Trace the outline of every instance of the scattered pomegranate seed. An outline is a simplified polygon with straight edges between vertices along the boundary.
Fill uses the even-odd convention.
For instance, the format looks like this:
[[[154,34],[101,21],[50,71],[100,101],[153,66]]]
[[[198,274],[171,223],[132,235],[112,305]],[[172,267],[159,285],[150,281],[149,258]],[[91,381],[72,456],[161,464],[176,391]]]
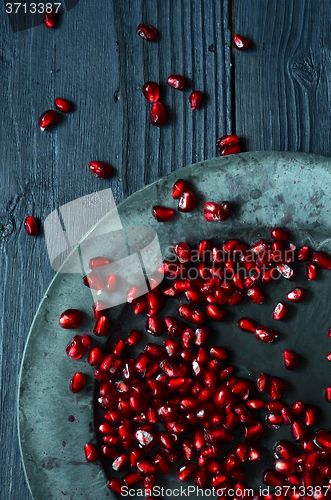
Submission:
[[[233,42],[235,46],[238,50],[246,50],[250,49],[251,45],[251,41],[239,34],[236,34],[233,38]]]
[[[257,339],[262,341],[266,343],[270,343],[274,342],[277,338],[278,336],[274,330],[268,327],[262,326],[258,326],[255,331],[255,336]]]
[[[204,218],[208,223],[213,221],[217,222],[225,220],[231,215],[232,209],[231,205],[228,201],[224,201],[219,204],[212,202],[206,202],[204,205]]]
[[[73,337],[73,338],[69,343],[66,348],[66,350],[67,356],[75,360],[81,358],[86,351],[87,348],[84,345],[82,341],[82,336],[78,335],[77,335]]]
[[[216,146],[221,149],[230,145],[234,145],[238,143],[238,136],[235,134],[231,135],[225,135],[220,138],[216,141]]]
[[[150,42],[154,40],[157,34],[156,29],[151,26],[142,23],[138,25],[137,30],[136,30],[138,35],[145,40]]]
[[[103,360],[103,356],[102,351],[100,347],[94,347],[89,353],[87,362],[92,366],[96,366],[100,364]]]
[[[293,351],[289,350],[284,350],[282,354],[286,370],[291,370],[295,368],[299,365],[299,362],[296,355]]]
[[[71,102],[66,99],[57,97],[55,100],[55,107],[60,111],[64,113],[70,113],[72,109],[72,105]]]
[[[289,307],[289,305],[283,302],[279,302],[275,307],[274,311],[273,312],[273,319],[277,320],[278,321],[283,319],[286,315],[288,311]]]
[[[292,302],[301,302],[304,298],[306,294],[305,289],[301,287],[296,287],[287,294],[287,299]]]
[[[53,10],[50,11],[52,12],[45,12],[44,15],[44,23],[47,28],[53,28],[55,24],[56,20],[56,12]]]
[[[331,362],[331,353],[329,353],[326,357],[327,360]]]
[[[331,403],[331,387],[327,387],[325,390],[325,400],[330,403]]]
[[[264,393],[267,391],[268,387],[268,383],[269,377],[264,373],[260,373],[256,381],[256,385],[258,392],[263,393]]]
[[[142,89],[145,97],[148,102],[153,103],[158,101],[159,97],[159,86],[157,82],[149,81],[144,84],[144,85]]]
[[[197,109],[199,108],[203,97],[203,93],[200,91],[194,91],[190,94],[189,99],[191,106],[192,109]]]
[[[109,293],[112,293],[116,291],[117,289],[117,282],[116,277],[114,274],[110,274],[107,279],[106,288]]]
[[[269,399],[273,401],[281,398],[286,388],[286,384],[285,381],[278,377],[271,377],[268,387],[268,393]]]
[[[184,89],[186,86],[186,81],[184,77],[180,75],[176,74],[173,74],[169,76],[167,80],[167,84],[175,89],[180,90],[184,90]]]
[[[165,110],[163,106],[160,102],[153,102],[151,108],[151,123],[156,126],[158,126],[158,127],[163,125],[166,119],[166,114]]]
[[[35,218],[31,216],[27,216],[24,223],[25,229],[26,231],[29,236],[34,236],[38,234],[38,227]]]
[[[59,324],[61,328],[68,329],[76,329],[81,325],[82,319],[82,315],[80,311],[76,309],[68,309],[63,312],[59,318]]]
[[[97,320],[97,321],[94,328],[93,333],[98,336],[103,336],[107,335],[108,331],[108,327],[109,319],[107,316],[103,315],[101,315]]]
[[[308,247],[309,246],[303,246],[299,251],[297,255],[297,260],[300,261],[304,262],[309,260],[310,251]]]
[[[331,261],[330,259],[325,253],[321,252],[315,252],[311,255],[310,259],[312,263],[318,267],[325,269],[331,269]]]
[[[39,121],[39,126],[41,131],[43,131],[47,128],[55,124],[58,120],[58,114],[56,111],[52,110],[47,110],[40,116]]]
[[[241,330],[247,332],[255,333],[256,329],[256,325],[254,321],[248,318],[242,318],[238,321],[238,325]]]
[[[178,179],[174,184],[172,190],[172,197],[175,199],[179,199],[184,192],[189,190],[189,188],[185,180],[181,179]]]
[[[307,275],[308,280],[315,280],[317,276],[317,269],[315,265],[313,264],[307,263],[306,267]]]
[[[92,443],[89,443],[85,444],[84,448],[86,460],[89,462],[93,462],[97,460],[98,459],[98,455],[97,451],[95,447]]]
[[[238,154],[241,152],[239,144],[230,144],[220,149],[220,156],[225,156],[233,154]]]
[[[104,287],[104,285],[101,277],[98,273],[97,271],[92,271],[83,277],[83,281],[84,285],[90,288],[95,290],[100,294]]]
[[[152,213],[155,219],[159,222],[165,222],[173,218],[175,214],[175,212],[173,209],[165,207],[159,205],[155,205],[152,209]]]
[[[86,383],[86,379],[83,373],[82,372],[78,372],[74,374],[70,381],[70,389],[73,393],[77,393],[80,392],[85,385]]]
[[[89,266],[91,270],[101,267],[109,265],[110,261],[108,258],[103,257],[99,256],[100,257],[95,257],[90,259],[89,264]]]
[[[196,208],[196,199],[192,191],[188,190],[188,191],[183,192],[180,197],[178,205],[178,210],[182,212],[190,212]]]
[[[264,294],[261,289],[256,286],[254,286],[247,289],[247,297],[255,304],[262,304],[264,300]]]
[[[104,162],[100,161],[91,161],[88,166],[93,176],[97,178],[105,179],[109,178],[112,172],[112,167]]]

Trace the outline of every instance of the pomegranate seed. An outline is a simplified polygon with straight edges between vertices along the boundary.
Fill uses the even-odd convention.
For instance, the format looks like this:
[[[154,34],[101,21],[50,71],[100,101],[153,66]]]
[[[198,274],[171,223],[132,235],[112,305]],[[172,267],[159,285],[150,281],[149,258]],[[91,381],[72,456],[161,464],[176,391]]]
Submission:
[[[329,453],[331,452],[331,437],[330,433],[326,430],[324,429],[320,429],[322,430],[317,431],[314,436],[314,442],[320,450],[321,449]]]
[[[165,222],[173,218],[175,214],[175,212],[173,209],[157,205],[154,205],[152,209],[152,213],[155,219],[159,222]]]
[[[174,252],[178,258],[178,260],[182,263],[190,262],[192,257],[190,249],[188,245],[184,242],[181,242],[174,244],[173,247]]]
[[[112,167],[104,162],[100,161],[91,161],[88,166],[89,169],[94,177],[98,178],[105,179],[109,178],[112,172]]]
[[[318,267],[325,269],[331,269],[331,260],[325,253],[321,252],[315,252],[311,255],[310,259],[312,263]]]
[[[308,280],[315,280],[317,276],[317,269],[315,265],[313,264],[307,263],[306,266],[307,276]]]
[[[210,304],[206,306],[206,312],[210,318],[216,321],[220,322],[225,320],[226,315],[225,311],[218,306],[217,306]]]
[[[154,40],[157,34],[155,28],[154,28],[151,26],[142,23],[138,25],[137,30],[136,30],[138,35],[145,40],[150,42]]]
[[[224,201],[219,204],[212,202],[206,202],[204,205],[204,218],[208,223],[213,221],[217,222],[225,220],[231,215],[232,209],[231,205],[228,201]]]
[[[286,370],[291,370],[295,368],[299,365],[299,362],[296,355],[293,351],[289,350],[284,350],[282,353],[284,363]]]
[[[91,259],[90,258],[89,265],[90,269],[92,270],[100,267],[109,265],[110,261],[109,259],[101,256],[97,257],[95,257]]]
[[[324,396],[325,394],[325,399],[327,402],[331,402],[331,387],[327,387],[325,390]]]
[[[164,333],[165,329],[165,325],[163,321],[160,319],[153,315],[149,315],[148,319],[147,320],[145,328],[147,332],[156,337],[160,336]]]
[[[238,50],[246,50],[250,49],[251,45],[251,41],[239,34],[236,34],[233,38],[233,42],[235,46]]]
[[[39,126],[41,131],[43,131],[47,128],[55,124],[58,120],[58,114],[56,111],[52,110],[47,110],[40,116],[39,121]]]
[[[292,281],[295,279],[297,272],[298,271],[291,266],[287,264],[281,264],[277,266],[277,269],[284,278],[290,281]]]
[[[255,444],[251,444],[249,448],[249,458],[248,456],[249,461],[257,462],[261,460],[261,455],[260,448]]]
[[[216,146],[221,149],[227,146],[237,144],[238,142],[238,136],[235,134],[231,135],[225,135],[220,138],[216,141]],[[238,242],[235,243],[237,243],[236,246],[238,245]],[[230,240],[233,241],[237,241],[235,240]]]
[[[64,113],[71,113],[69,112],[73,109],[72,108],[71,102],[66,99],[57,97],[55,100],[55,105],[58,110],[63,112]]]
[[[185,461],[177,471],[177,479],[181,482],[185,482],[189,480],[195,476],[196,472],[196,468],[195,464],[189,461]]]
[[[276,240],[284,241],[286,240],[288,236],[287,232],[279,228],[276,228],[276,227],[271,230],[271,237]]]
[[[81,325],[82,319],[82,315],[80,311],[76,309],[68,309],[63,312],[59,318],[59,325],[64,329],[76,329]]]
[[[153,103],[158,101],[159,97],[159,86],[157,82],[149,81],[144,84],[144,85],[142,89],[145,97],[148,102]]]
[[[215,358],[219,360],[224,361],[227,357],[228,355],[227,350],[219,346],[212,346],[209,351],[211,357]]]
[[[264,300],[264,294],[261,289],[256,286],[253,286],[247,290],[247,297],[255,304],[262,304]]]
[[[121,495],[123,490],[124,489],[122,489],[125,485],[124,481],[117,477],[114,477],[110,479],[107,484],[107,488],[117,495]]]
[[[266,343],[270,343],[274,342],[277,338],[278,336],[274,330],[268,327],[262,326],[258,326],[255,331],[255,338]]]
[[[263,476],[262,479],[264,484],[270,486],[279,488],[283,486],[284,482],[283,476],[278,472],[276,471],[268,469],[263,472]]]
[[[35,218],[31,216],[27,216],[24,223],[25,229],[26,231],[29,236],[36,236],[38,233],[38,227]]]
[[[196,208],[196,200],[195,196],[192,191],[189,190],[182,193],[179,199],[178,206],[178,210],[181,212],[190,212]]]
[[[265,403],[263,400],[259,399],[253,399],[255,400],[250,400],[246,402],[246,403],[249,408],[256,409],[261,409],[265,408]]]
[[[97,451],[95,447],[92,443],[89,443],[85,444],[84,448],[86,460],[89,462],[93,462],[97,460],[98,459],[98,455]]]
[[[166,114],[165,110],[163,106],[160,102],[153,102],[151,108],[150,120],[152,124],[152,125],[157,126],[159,126],[158,127],[163,125],[166,119]]]
[[[73,359],[77,359],[81,358],[86,351],[87,348],[83,345],[82,340],[82,336],[78,335],[77,335],[73,337],[73,338],[69,343],[66,348],[66,350],[67,356]]]
[[[117,472],[118,472],[122,471],[128,461],[128,459],[127,455],[123,454],[121,454],[114,460],[112,464],[112,468]]]
[[[109,318],[107,316],[103,315],[99,317],[95,325],[93,332],[96,335],[101,337],[107,335],[108,331]]]
[[[310,251],[308,247],[309,246],[303,246],[299,251],[297,255],[297,260],[304,262],[309,260]]]
[[[100,294],[104,287],[104,285],[101,277],[98,273],[97,271],[92,271],[83,277],[83,281],[84,285],[92,289],[96,290],[98,295]]]
[[[50,11],[52,12],[44,12],[44,23],[47,28],[53,28],[55,24],[56,20],[56,12],[53,10]]]
[[[230,144],[232,145],[225,146],[221,149],[220,150],[220,156],[225,156],[233,154],[238,154],[241,152],[239,144]]]
[[[184,90],[184,89],[186,86],[186,81],[184,77],[180,75],[176,74],[173,74],[169,76],[167,80],[167,84],[175,89],[180,90]]]
[[[291,429],[292,436],[294,441],[301,441],[307,437],[307,429],[300,421],[296,420],[292,422]]]
[[[195,334],[194,341],[195,345],[199,346],[199,347],[204,345],[209,337],[211,332],[209,328],[205,326],[202,326],[202,327],[195,330]]]
[[[138,286],[133,286],[127,291],[126,296],[126,301],[129,303],[135,303],[136,299],[141,295],[141,292]]]
[[[203,94],[201,91],[194,91],[190,94],[189,99],[189,101],[193,110],[196,109],[198,109],[200,105],[202,100]]]
[[[254,441],[258,439],[263,435],[264,429],[261,423],[257,421],[253,421],[253,422],[245,424],[242,428],[242,436],[245,441]]]
[[[283,319],[286,315],[288,311],[289,307],[289,305],[283,302],[278,302],[278,303],[275,307],[273,313],[273,319],[277,320],[278,321]]]
[[[281,413],[284,407],[284,404],[280,401],[276,401],[278,400],[274,401],[268,402],[266,406],[268,411],[270,412],[277,413]]]
[[[132,329],[128,336],[126,340],[127,345],[128,345],[131,347],[133,347],[139,343],[139,342],[142,338],[142,334],[140,331]]]
[[[305,289],[301,287],[296,287],[287,294],[287,299],[292,302],[301,302],[304,298],[306,294]]]
[[[200,468],[196,474],[195,475],[195,482],[198,488],[205,489],[206,489],[209,487],[210,483],[209,475],[207,469],[205,468]]]
[[[123,476],[123,480],[126,485],[131,488],[132,487],[142,481],[142,477],[140,474],[136,473],[133,473]]]
[[[160,448],[153,456],[153,462],[155,465],[157,469],[161,474],[165,475],[169,474],[171,467],[171,462],[165,452],[167,450],[165,447],[164,451],[159,451],[162,449]],[[171,450],[168,451],[171,453]]]
[[[179,199],[180,197],[184,192],[189,190],[188,186],[185,180],[181,179],[178,179],[174,184],[172,190],[172,197],[175,199]]]
[[[100,347],[94,347],[89,353],[88,360],[87,360],[90,365],[92,366],[96,366],[100,364],[103,360],[103,356],[102,351]]]
[[[283,424],[283,416],[280,414],[268,413],[266,417],[266,421],[269,426],[270,427],[274,429],[279,429],[281,424]]]
[[[256,381],[256,385],[258,392],[263,393],[265,393],[267,390],[268,386],[268,382],[269,376],[264,373],[260,373]]]
[[[301,401],[296,401],[292,406],[292,411],[297,415],[302,415],[304,412],[305,406],[303,402]]]
[[[134,314],[139,315],[137,314],[141,314],[147,311],[148,310],[148,306],[147,301],[145,297],[141,297],[143,298],[139,298],[135,303],[134,310]]]
[[[76,393],[80,392],[85,385],[86,383],[86,379],[83,373],[82,372],[78,372],[74,374],[70,381],[70,388],[71,392]]]
[[[291,409],[287,407],[283,407],[285,408],[282,408],[281,413],[283,417],[284,423],[286,425],[291,425],[294,419],[293,413]]]
[[[271,377],[268,390],[269,399],[273,401],[281,398],[286,388],[286,384],[285,381],[278,377]]]
[[[307,426],[311,426],[315,425],[317,416],[317,410],[315,406],[310,406],[306,408],[304,418],[305,416],[305,425]]]
[[[238,325],[241,330],[247,332],[255,333],[256,327],[256,325],[254,321],[248,318],[242,318],[238,321]]]

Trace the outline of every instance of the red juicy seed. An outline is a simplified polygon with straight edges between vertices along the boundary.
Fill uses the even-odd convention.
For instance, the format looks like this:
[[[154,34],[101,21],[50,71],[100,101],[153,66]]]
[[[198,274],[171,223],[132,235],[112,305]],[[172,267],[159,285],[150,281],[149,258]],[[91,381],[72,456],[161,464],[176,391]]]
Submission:
[[[195,482],[198,488],[205,489],[207,489],[210,485],[210,480],[208,472],[206,468],[200,468],[198,472],[196,474],[194,480],[195,478]]]
[[[239,154],[241,150],[239,144],[230,144],[232,145],[225,146],[221,149],[220,150],[220,156],[225,156],[233,154]]]
[[[330,259],[325,253],[321,252],[315,252],[311,255],[310,259],[312,263],[318,267],[325,269],[331,269],[331,261]]]
[[[140,297],[135,303],[134,310],[134,314],[139,315],[137,314],[141,314],[148,311],[148,306],[147,301],[145,297]]]
[[[103,301],[102,300],[98,300],[93,304],[93,308],[95,319],[98,319],[103,313],[101,312],[107,308],[107,304]]]
[[[142,89],[145,97],[148,102],[153,103],[158,101],[159,97],[159,86],[157,82],[149,81],[144,84],[144,85]]]
[[[214,395],[213,401],[215,406],[219,409],[225,406],[227,403],[230,397],[230,390],[226,387],[224,386],[220,386],[222,387],[217,388]]]
[[[69,343],[66,348],[66,350],[67,356],[73,359],[78,359],[82,357],[86,350],[86,348],[82,343],[82,338],[79,334],[73,337],[73,338]]]
[[[93,176],[97,178],[105,179],[109,178],[112,172],[112,167],[106,163],[101,161],[91,161],[88,166],[89,169]]]
[[[133,347],[138,344],[142,337],[142,333],[140,331],[132,329],[126,340],[127,345],[128,345],[131,347]]]
[[[165,340],[163,344],[167,353],[168,356],[177,359],[180,357],[181,351],[181,345],[177,340],[169,338]]]
[[[191,329],[186,329],[182,332],[181,336],[181,340],[183,348],[189,349],[193,347],[194,343],[195,334],[193,330]]]
[[[209,354],[210,352],[210,356],[220,360],[223,361],[227,358],[228,353],[227,353],[226,349],[223,348],[219,346],[212,346],[210,349]]]
[[[320,429],[322,430],[317,431],[314,436],[314,442],[317,446],[320,449],[329,453],[331,452],[331,437],[330,433],[326,430],[324,429]]]
[[[217,306],[210,304],[206,306],[206,312],[210,318],[214,320],[219,322],[224,321],[226,316],[226,312],[218,306]]]
[[[184,89],[186,86],[186,81],[184,77],[180,75],[177,74],[173,74],[168,77],[167,82],[168,85],[178,90],[184,90]]]
[[[304,412],[305,406],[303,402],[301,401],[296,401],[292,406],[292,410],[295,415],[302,415]]]
[[[165,452],[161,451],[161,447],[160,450],[154,454],[152,459],[159,473],[165,475],[169,474],[171,467],[171,462]],[[169,449],[170,453],[172,452]],[[166,450],[165,448],[164,451]]]
[[[231,215],[232,209],[231,205],[228,201],[224,201],[219,204],[212,202],[206,202],[204,205],[204,212],[203,214],[204,218],[208,223],[213,221],[217,222],[225,220]]]
[[[124,476],[123,475],[123,480],[126,485],[131,488],[132,487],[142,481],[142,479],[143,479],[141,475],[137,473],[132,473]]]
[[[286,370],[291,370],[295,368],[299,365],[299,362],[296,355],[293,351],[289,350],[284,350],[282,353],[284,363]]]
[[[155,28],[154,28],[151,26],[142,23],[138,25],[137,30],[136,30],[138,35],[145,40],[150,42],[154,40],[157,34]]]
[[[256,325],[254,321],[248,318],[242,318],[238,321],[238,325],[241,330],[247,332],[255,333],[256,327]]]
[[[305,289],[301,287],[296,287],[287,294],[287,299],[292,302],[301,302],[304,298],[306,294]]]
[[[275,307],[274,311],[273,312],[273,319],[277,320],[278,321],[283,319],[287,313],[289,308],[289,305],[283,302],[279,302]]]
[[[91,346],[91,342],[89,338],[86,334],[83,334],[81,337],[81,342],[83,346],[87,349],[89,349]]]
[[[82,319],[82,315],[80,311],[76,309],[68,309],[63,312],[59,318],[59,325],[64,329],[76,329],[81,325]]]
[[[165,222],[173,218],[175,214],[175,212],[173,209],[157,205],[154,205],[152,209],[152,213],[155,219],[159,222]]]
[[[268,411],[270,412],[277,413],[281,413],[283,408],[284,408],[284,404],[280,401],[270,401],[272,402],[268,402],[266,406]]]
[[[174,244],[173,247],[174,252],[178,258],[178,260],[182,263],[190,262],[192,257],[190,249],[188,245],[184,242],[181,242]]]
[[[69,112],[73,109],[72,108],[71,102],[66,99],[57,97],[55,100],[55,105],[58,110],[63,112],[64,113],[71,113]]]
[[[309,246],[303,246],[298,253],[297,258],[297,260],[302,261],[308,261],[309,259],[310,251],[308,247]]]
[[[292,461],[291,460],[281,459],[277,459],[275,462],[275,470],[280,473],[285,475],[292,474],[294,471],[295,467]]]
[[[93,462],[97,460],[98,458],[98,454],[95,447],[92,443],[88,443],[86,444],[85,444],[84,448],[86,460],[89,462]]]
[[[263,400],[259,399],[253,399],[255,400],[250,400],[246,402],[246,404],[249,408],[256,409],[262,409],[265,407],[265,403]]]
[[[122,489],[125,485],[124,481],[117,477],[114,477],[110,479],[107,484],[107,488],[114,493],[120,496],[123,490],[124,489]]]
[[[152,104],[151,109],[150,120],[153,126],[158,126],[158,127],[163,125],[166,119],[166,114],[165,110],[163,106],[160,102],[156,102]]]
[[[185,296],[189,304],[193,304],[198,305],[204,302],[205,298],[204,294],[203,294],[197,289],[190,289],[186,291],[185,292]]]
[[[85,385],[86,383],[86,379],[83,373],[82,372],[78,372],[74,374],[70,381],[70,388],[71,392],[76,393],[80,392]]]
[[[106,422],[99,425],[99,429],[100,433],[107,435],[109,435],[116,434],[116,428],[113,424],[109,422]]]
[[[199,260],[200,260],[204,261],[205,259],[206,254],[210,248],[210,242],[206,240],[201,240],[198,245],[197,248]]]
[[[178,210],[181,212],[190,212],[196,208],[196,200],[195,196],[192,191],[189,190],[182,193],[179,199],[178,206]]]
[[[326,358],[330,363],[331,361],[331,354],[330,352],[327,356],[326,354]]]
[[[307,437],[307,430],[306,426],[299,421],[298,420],[294,420],[291,426],[291,430],[292,436],[294,441],[301,441]]]
[[[268,391],[269,399],[273,401],[281,398],[286,388],[286,384],[285,381],[278,377],[271,377],[269,384]]]
[[[247,290],[247,297],[255,304],[262,304],[264,300],[264,294],[261,289],[255,286],[253,286]]]
[[[56,111],[52,110],[47,110],[40,116],[39,121],[39,126],[41,131],[43,131],[47,128],[55,124],[58,120],[58,114]]]
[[[189,461],[185,461],[177,471],[177,479],[181,482],[185,482],[189,480],[195,476],[196,472],[196,468],[195,464]]]
[[[126,301],[129,303],[135,303],[136,299],[141,295],[141,292],[138,286],[133,286],[127,291],[126,296]]]
[[[251,41],[239,34],[236,34],[233,38],[233,42],[235,46],[238,50],[246,50],[250,49],[251,45]]]
[[[269,376],[264,373],[260,373],[257,378],[256,383],[256,385],[258,392],[263,393],[267,392],[268,387]]]
[[[88,363],[92,366],[96,366],[100,364],[103,360],[103,356],[102,351],[100,347],[95,347],[89,352],[88,359]]]
[[[317,276],[317,269],[315,265],[313,264],[307,263],[306,266],[307,276],[308,280],[315,280]]]
[[[44,23],[47,28],[53,28],[55,24],[56,20],[56,12],[53,10],[50,11],[52,12],[44,12]]]
[[[84,285],[90,288],[95,290],[100,294],[104,287],[104,285],[101,277],[98,273],[97,271],[92,271],[83,277],[83,281]]]
[[[305,416],[304,414],[305,421],[305,425],[307,426],[311,426],[315,425],[317,416],[317,410],[315,406],[309,406],[305,411]]]
[[[112,464],[112,468],[117,472],[118,472],[122,471],[128,461],[128,459],[127,455],[123,454],[121,455],[120,455],[114,460]]]
[[[202,100],[203,94],[201,91],[194,91],[190,94],[189,99],[191,106],[192,109],[198,109],[200,105]]]
[[[110,261],[109,259],[105,257],[99,256],[100,257],[95,257],[90,259],[89,264],[90,269],[92,270],[100,267],[109,265]]]
[[[242,428],[241,430],[243,439],[246,441],[254,441],[258,439],[263,435],[264,429],[261,423],[257,421],[253,421],[253,422],[245,424]]]
[[[179,199],[182,194],[186,191],[189,190],[188,186],[185,180],[181,179],[178,179],[174,184],[172,190],[172,197],[175,199]]]
[[[150,315],[147,320],[145,328],[146,328],[147,333],[149,333],[152,335],[157,337],[160,336],[164,333],[165,329],[165,325],[163,321],[155,316],[151,315]]]
[[[278,336],[274,330],[268,327],[262,326],[258,326],[256,329],[255,334],[255,338],[268,344],[274,342],[277,338]]]
[[[291,266],[287,264],[281,264],[277,266],[277,269],[286,280],[292,281],[295,279],[297,272],[298,271]]]
[[[209,337],[211,332],[209,328],[205,326],[202,327],[195,330],[195,334],[194,341],[195,345],[199,346],[199,347],[204,345]]]
[[[96,323],[94,328],[93,333],[98,336],[103,336],[107,335],[108,331],[109,318],[106,316],[103,315],[99,317]]]
[[[251,288],[249,293],[247,290],[247,294],[252,301],[254,303],[261,303],[260,300],[261,296],[262,298],[262,302],[264,298],[262,291],[256,287],[252,287],[252,290]],[[234,274],[232,280],[234,285],[241,290],[244,289],[244,278],[242,273],[240,272],[239,272]],[[254,300],[257,300],[257,302],[254,302]]]
[[[24,223],[25,229],[26,231],[29,236],[36,236],[38,233],[38,227],[35,218],[31,216],[27,216]]]
[[[229,295],[228,300],[228,304],[231,306],[239,305],[242,301],[242,293],[240,290],[236,290],[231,294]]]
[[[284,483],[284,479],[282,475],[276,471],[268,469],[264,471],[262,479],[264,484],[269,486],[276,487],[282,487]]]
[[[278,414],[268,413],[266,417],[266,421],[269,426],[270,427],[274,429],[278,429],[283,422],[283,416],[280,414]]]
[[[285,408],[282,408],[281,413],[283,417],[284,423],[285,425],[289,425],[293,423],[294,417],[293,413],[291,409],[287,407],[283,407]]]
[[[123,355],[125,350],[126,344],[124,340],[119,340],[113,349],[113,355],[118,358],[122,358]]]
[[[178,315],[182,318],[187,321],[192,321],[192,314],[194,310],[193,306],[184,304],[180,306],[179,306],[178,310],[177,308]]]
[[[222,305],[228,302],[228,295],[226,291],[222,288],[216,288],[214,291],[214,296],[217,302]]]
[[[261,455],[260,448],[255,444],[251,444],[249,448],[249,461],[257,462],[261,460]]]
[[[271,237],[276,240],[285,241],[287,238],[288,237],[287,232],[279,228],[273,228],[271,231]]]
[[[230,145],[237,144],[238,142],[238,136],[235,134],[231,135],[227,135],[223,136],[216,141],[216,146],[219,148],[223,148]]]

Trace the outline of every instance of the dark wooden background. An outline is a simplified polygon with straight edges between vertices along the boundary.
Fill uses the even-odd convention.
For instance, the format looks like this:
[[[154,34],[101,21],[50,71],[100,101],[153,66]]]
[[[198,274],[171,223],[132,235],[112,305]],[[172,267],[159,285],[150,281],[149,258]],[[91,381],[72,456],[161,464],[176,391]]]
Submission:
[[[236,132],[240,137],[243,150],[288,150],[330,154],[330,105],[331,33],[329,1],[289,0],[158,0],[80,0],[77,6],[61,18],[56,29],[48,30],[43,25],[16,33],[12,31],[3,2],[0,7],[1,24],[0,41],[0,156],[2,165],[0,181],[0,279],[1,327],[0,468],[1,500],[30,500],[21,462],[17,437],[16,408],[19,371],[24,347],[34,314],[54,274],[48,259],[43,232],[36,238],[28,238],[22,225],[27,214],[35,215],[42,223],[51,211],[72,200],[110,186],[118,202],[145,185],[176,169],[217,155],[215,140],[221,135]],[[155,80],[161,83],[161,98],[170,117],[161,129],[149,125],[149,107],[142,94],[141,87],[146,80]],[[41,133],[37,124],[40,113],[52,107],[56,96],[67,97],[75,103],[75,112],[65,117],[51,130]],[[95,158],[112,164],[116,172],[108,181],[93,178],[86,165]],[[153,43],[146,43],[136,35],[136,27],[142,21],[158,28],[158,39]],[[232,31],[248,36],[254,42],[251,52],[231,51]],[[165,82],[170,73],[183,73],[188,81],[188,89],[182,93],[169,88]],[[192,112],[187,98],[192,89],[201,89],[205,96],[201,109]]]

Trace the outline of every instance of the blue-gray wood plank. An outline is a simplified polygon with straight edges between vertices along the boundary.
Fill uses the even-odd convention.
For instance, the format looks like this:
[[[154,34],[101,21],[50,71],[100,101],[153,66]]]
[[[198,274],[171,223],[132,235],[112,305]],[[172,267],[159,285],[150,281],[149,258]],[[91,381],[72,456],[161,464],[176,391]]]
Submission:
[[[27,500],[31,498],[24,478],[17,438],[16,409],[18,378],[24,347],[35,312],[54,274],[49,262],[42,228],[37,238],[26,236],[23,224],[26,215],[34,215],[42,225],[47,215],[64,204],[89,193],[110,187],[117,202],[156,179],[176,169],[216,155],[215,141],[218,136],[232,132],[232,110],[233,98],[231,80],[231,6],[229,0],[184,0],[180,2],[145,0],[120,1],[80,0],[78,5],[63,16],[53,31],[42,25],[13,34],[3,2],[0,7],[2,27],[0,37],[0,83],[2,94],[0,105],[0,155],[2,162],[0,177],[0,245],[1,304],[0,361],[1,392],[0,405],[0,479],[2,500]],[[158,80],[161,85],[161,100],[165,105],[170,118],[161,129],[149,125],[149,107],[140,89],[146,80]],[[43,134],[38,127],[38,118],[42,112],[52,107],[56,96],[66,97],[75,103],[75,113],[63,115],[57,125]],[[93,158],[109,162],[115,169],[114,175],[106,182],[91,176],[87,166]],[[147,43],[136,36],[135,29],[141,21],[158,27],[159,39],[153,43]],[[188,81],[187,91],[179,92],[168,87],[165,82],[169,73],[183,73]],[[206,95],[199,111],[190,110],[188,98],[191,89],[202,89]]]

